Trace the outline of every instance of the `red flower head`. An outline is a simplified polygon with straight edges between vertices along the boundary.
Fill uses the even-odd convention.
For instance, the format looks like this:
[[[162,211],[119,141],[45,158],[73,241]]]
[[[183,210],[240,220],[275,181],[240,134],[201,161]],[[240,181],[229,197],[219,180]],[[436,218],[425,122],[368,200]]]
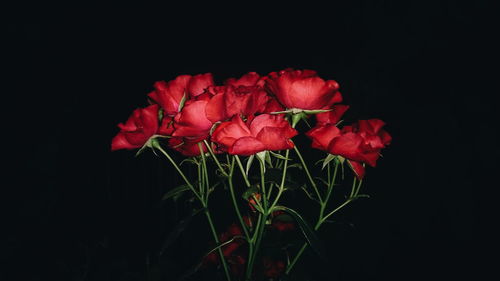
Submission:
[[[136,109],[125,123],[117,124],[121,131],[112,139],[111,148],[112,151],[122,149],[133,149],[142,147],[149,139],[152,136],[157,132],[159,126],[158,113],[159,108],[158,105],[150,105],[149,107]]]
[[[174,80],[167,82],[163,81],[159,81],[154,84],[155,90],[148,94],[149,97],[160,105],[164,110],[166,115],[173,116],[179,111],[179,107],[182,99],[186,91],[187,85],[192,76],[189,75],[180,75]]]
[[[148,94],[149,97],[160,105],[164,109],[166,116],[173,116],[179,112],[182,99],[186,94],[186,99],[197,96],[203,93],[205,89],[214,84],[212,74],[207,73],[193,76],[187,75],[181,75],[169,82],[161,81],[156,82],[154,85],[155,90]]]
[[[249,125],[243,122],[239,115],[235,115],[231,121],[221,123],[215,130],[212,135],[212,140],[221,145],[222,149],[233,155],[243,155],[248,156],[266,150],[281,150],[293,148],[295,144],[289,139],[297,135],[297,131],[291,127],[282,115],[261,114],[250,121],[246,121]]]
[[[300,70],[286,69],[277,73],[273,72],[269,74],[265,82],[266,89],[277,97],[277,98],[286,108],[290,109],[294,108],[308,110],[312,110],[325,109],[329,108],[332,104],[342,102],[342,95],[338,92],[339,86],[337,82],[333,80],[324,80],[316,75],[316,72],[311,70]]]
[[[313,140],[312,147],[324,150],[334,155],[339,155],[347,159],[358,178],[363,178],[365,172],[363,162],[375,168],[376,162],[380,155],[380,150],[390,144],[392,137],[381,128],[386,124],[378,119],[371,119],[369,120],[360,120],[358,123],[351,126],[346,126],[341,130],[330,124],[318,125],[305,134]]]

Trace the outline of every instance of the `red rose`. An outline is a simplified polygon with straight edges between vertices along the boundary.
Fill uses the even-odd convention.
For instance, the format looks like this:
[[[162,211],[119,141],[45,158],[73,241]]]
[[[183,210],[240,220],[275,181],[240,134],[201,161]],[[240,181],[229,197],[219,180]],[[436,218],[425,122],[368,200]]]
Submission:
[[[158,113],[159,108],[158,105],[150,105],[149,107],[136,109],[125,123],[117,124],[121,131],[112,139],[111,148],[112,151],[122,149],[133,149],[142,147],[149,139],[152,136],[157,132],[159,126]]]
[[[187,85],[192,76],[188,75],[180,75],[174,80],[167,82],[163,81],[159,81],[154,84],[155,90],[148,94],[149,97],[156,102],[163,108],[166,115],[173,116],[179,111],[179,106],[184,95],[185,94]]]
[[[328,109],[334,103],[338,103],[342,101],[342,97],[338,90],[339,86],[337,82],[333,80],[324,80],[316,75],[316,72],[311,70],[300,70],[286,69],[277,73],[271,72],[265,82],[265,86],[268,91],[274,94],[277,98],[286,108],[290,109],[294,108],[308,110]]]
[[[215,130],[212,135],[212,140],[221,145],[223,150],[227,150],[228,154],[244,155],[248,156],[266,150],[281,150],[293,148],[295,144],[289,139],[297,135],[297,131],[291,127],[282,115],[261,114],[250,121],[247,121],[248,125],[244,123],[239,115],[235,115],[231,121],[221,123]]]
[[[360,120],[358,123],[351,126],[346,126],[341,130],[331,124],[319,125],[307,132],[306,135],[313,140],[312,147],[324,150],[334,155],[339,155],[347,159],[359,179],[363,178],[365,172],[363,162],[375,168],[376,162],[380,155],[380,150],[390,144],[392,138],[387,132],[382,129],[385,123],[378,119],[371,119],[369,120]]]
[[[163,81],[159,81],[154,84],[155,90],[148,94],[149,97],[160,105],[164,110],[166,115],[173,116],[179,111],[180,104],[185,94],[187,99],[200,95],[210,86],[214,85],[213,78],[211,73],[206,73],[193,76],[189,75],[180,75],[173,80],[168,82]]]

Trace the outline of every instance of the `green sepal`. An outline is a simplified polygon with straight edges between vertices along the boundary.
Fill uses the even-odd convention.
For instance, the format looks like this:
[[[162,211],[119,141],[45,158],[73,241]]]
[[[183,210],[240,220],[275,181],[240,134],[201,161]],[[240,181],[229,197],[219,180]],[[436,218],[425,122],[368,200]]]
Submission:
[[[255,155],[250,155],[248,159],[247,158],[246,168],[245,172],[248,177],[249,171],[250,169],[253,161],[255,157]]]
[[[266,167],[265,162],[267,151],[262,151],[260,152],[259,152],[255,154],[258,160],[259,160],[261,165],[263,165],[263,169],[265,174]]]
[[[322,171],[328,164],[328,163],[335,159],[337,157],[336,155],[328,154],[326,158],[324,159],[322,167]]]
[[[187,94],[188,93],[184,92],[183,96],[180,102],[179,103],[179,113],[183,108],[184,107],[186,100],[187,102]]]

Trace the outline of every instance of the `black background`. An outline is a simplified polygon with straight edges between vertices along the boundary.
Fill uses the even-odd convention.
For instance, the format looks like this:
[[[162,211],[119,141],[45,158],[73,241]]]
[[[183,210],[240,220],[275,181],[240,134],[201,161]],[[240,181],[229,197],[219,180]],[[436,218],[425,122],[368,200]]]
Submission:
[[[497,109],[488,81],[495,80],[495,73],[484,71],[492,64],[494,8],[485,2],[426,1],[374,2],[344,1],[329,6],[288,4],[278,7],[261,6],[203,7],[194,3],[181,7],[151,7],[143,12],[114,8],[109,10],[72,8],[51,17],[42,9],[34,13],[11,17],[3,23],[4,99],[2,104],[4,172],[2,192],[6,207],[2,243],[2,280],[83,280],[145,280],[146,264],[159,264],[154,255],[177,216],[176,207],[159,201],[167,186],[180,181],[165,161],[150,154],[136,158],[128,151],[110,152],[110,139],[119,131],[115,125],[126,120],[132,110],[146,104],[146,96],[155,81],[172,79],[179,74],[213,73],[218,82],[255,70],[262,75],[288,67],[317,70],[321,77],[338,81],[347,104],[351,104],[349,119],[378,118],[384,120],[394,139],[377,168],[368,170],[366,190],[373,198],[354,204],[343,216],[343,221],[354,225],[319,234],[328,242],[330,263],[312,266],[316,280],[412,280],[475,279],[487,273],[493,226],[497,221],[485,199],[494,196],[495,162],[499,155],[497,129],[492,121]],[[206,226],[201,218],[159,267],[164,278],[176,276],[191,262],[197,247],[204,247]],[[47,13],[55,10],[45,6]]]

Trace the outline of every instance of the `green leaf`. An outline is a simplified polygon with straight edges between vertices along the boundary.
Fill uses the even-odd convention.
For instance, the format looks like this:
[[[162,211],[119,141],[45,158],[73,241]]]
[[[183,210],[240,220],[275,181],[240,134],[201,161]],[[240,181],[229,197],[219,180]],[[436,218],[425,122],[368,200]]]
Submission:
[[[320,258],[326,261],[326,259],[323,245],[317,237],[313,229],[309,225],[302,217],[301,215],[294,210],[284,206],[276,206],[270,211],[279,210],[283,211],[292,216],[299,226],[301,230],[304,237],[309,245]]]
[[[287,168],[297,168],[301,170],[303,169],[302,165],[299,163],[293,163],[295,164],[288,165]]]
[[[186,184],[184,184],[176,187],[167,192],[162,198],[162,200],[166,200],[173,197],[174,199],[174,200],[178,198],[183,193],[188,190],[190,190],[189,186]]]
[[[270,155],[271,155],[279,159],[283,160],[287,160],[287,158],[282,155],[278,153],[272,152],[274,151],[269,151]],[[293,159],[288,158],[289,161]]]
[[[161,249],[159,254],[162,255],[172,244],[181,234],[188,226],[189,224],[195,216],[205,210],[204,208],[200,208],[202,209],[194,210],[188,215],[181,220],[179,222],[170,233],[164,242]]]

